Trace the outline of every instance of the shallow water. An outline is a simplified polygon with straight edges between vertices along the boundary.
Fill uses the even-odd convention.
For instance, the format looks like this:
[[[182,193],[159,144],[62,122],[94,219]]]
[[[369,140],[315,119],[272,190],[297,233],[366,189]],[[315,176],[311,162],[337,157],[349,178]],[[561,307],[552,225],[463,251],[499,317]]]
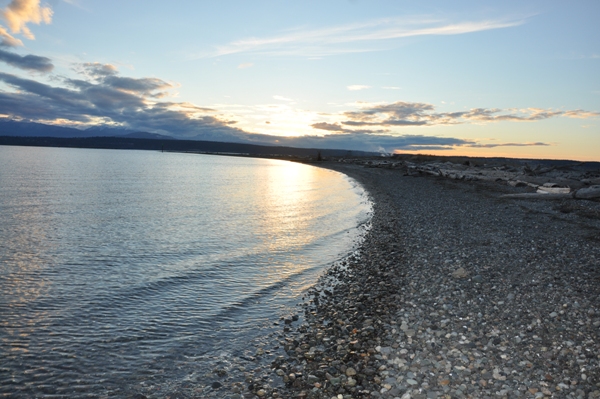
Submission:
[[[0,395],[20,397],[103,396],[122,395],[138,382],[151,379],[154,385],[201,375],[212,366],[209,360],[228,354],[242,354],[249,339],[263,334],[280,316],[289,314],[305,289],[312,284],[323,268],[348,252],[359,237],[359,225],[365,222],[370,208],[362,188],[343,174],[296,163],[273,160],[157,152],[23,147],[0,147]]]

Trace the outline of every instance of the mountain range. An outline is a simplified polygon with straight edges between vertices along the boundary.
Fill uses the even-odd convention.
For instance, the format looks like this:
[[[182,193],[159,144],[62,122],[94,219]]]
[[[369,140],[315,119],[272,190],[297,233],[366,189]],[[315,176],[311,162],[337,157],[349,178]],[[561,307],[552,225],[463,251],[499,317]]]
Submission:
[[[169,136],[153,133],[141,132],[123,128],[107,126],[94,126],[83,130],[75,128],[43,124],[39,123],[14,121],[15,120],[0,120],[0,136],[27,137],[45,137],[68,138],[108,137],[120,137],[146,139],[161,139],[176,140],[176,138]]]

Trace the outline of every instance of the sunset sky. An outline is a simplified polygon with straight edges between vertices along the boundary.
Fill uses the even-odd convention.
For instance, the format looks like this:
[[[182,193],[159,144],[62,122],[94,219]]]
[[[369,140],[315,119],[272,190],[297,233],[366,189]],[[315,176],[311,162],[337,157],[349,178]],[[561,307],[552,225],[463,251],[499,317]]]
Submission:
[[[600,161],[600,1],[381,1],[377,0],[301,1],[239,1],[63,0],[0,0],[0,117],[83,128],[104,124],[186,138],[394,152],[415,152],[431,154],[562,158]]]

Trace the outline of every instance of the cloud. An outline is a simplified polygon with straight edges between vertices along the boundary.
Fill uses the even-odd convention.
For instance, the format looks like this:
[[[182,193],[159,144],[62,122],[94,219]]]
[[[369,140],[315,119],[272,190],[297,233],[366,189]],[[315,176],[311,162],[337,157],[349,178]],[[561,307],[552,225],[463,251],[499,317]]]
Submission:
[[[274,95],[273,98],[277,100],[289,102],[293,102],[294,100],[292,99],[277,95]]]
[[[396,136],[384,134],[360,133],[355,132],[349,133],[340,133],[325,135],[311,135],[290,137],[276,136],[264,134],[249,133],[240,131],[225,135],[217,134],[207,131],[195,137],[204,140],[230,141],[266,145],[288,146],[305,148],[338,149],[361,151],[384,152],[390,153],[396,150],[414,151],[423,150],[434,150],[439,149],[450,150],[478,143],[475,141],[457,138],[417,135],[400,135]]]
[[[418,135],[408,135],[376,134],[361,132],[348,131],[334,124],[329,124],[329,126],[323,125],[320,127],[327,130],[341,128],[342,134],[333,134],[322,137],[306,136],[291,139],[284,142],[287,143],[291,141],[294,145],[307,147],[314,146],[321,148],[333,148],[372,151],[376,152],[381,151],[391,153],[395,151],[420,151],[453,150],[466,147],[471,148],[515,147],[538,146],[550,146],[550,144],[541,142],[529,143],[492,143],[494,144],[481,143],[475,140],[446,137]]]
[[[13,47],[22,46],[23,42],[20,40],[15,38],[8,33],[4,27],[0,26],[0,47]]]
[[[392,152],[396,150],[410,151],[429,150],[450,150],[462,147],[545,145],[544,143],[524,143],[488,144],[466,139],[420,135],[400,135],[392,131],[392,127],[377,126],[381,113],[389,117],[411,118],[416,114],[425,116],[434,112],[433,106],[421,103],[363,104],[360,110],[337,115],[368,126],[359,127],[339,122],[313,122],[312,127],[323,134],[289,137],[252,133],[233,127],[238,121],[220,115],[214,108],[197,106],[188,102],[156,101],[157,94],[171,89],[175,85],[156,78],[133,78],[120,76],[118,69],[110,64],[87,63],[78,65],[76,69],[80,76],[76,78],[63,78],[61,87],[0,72],[0,81],[13,88],[12,92],[0,90],[0,109],[11,118],[49,123],[87,126],[101,124],[117,125],[136,130],[165,134],[188,139],[302,147]],[[285,110],[289,105],[281,105]]]
[[[351,91],[357,91],[371,88],[371,86],[365,85],[351,85],[347,86],[347,89]]]
[[[74,70],[88,78],[88,80],[68,79],[66,81],[69,85],[81,88],[89,86],[90,82],[101,83],[102,86],[112,88],[120,91],[149,97],[158,98],[165,96],[164,92],[158,91],[171,89],[175,85],[156,78],[131,78],[118,76],[118,71],[117,67],[111,64],[91,63],[85,63],[77,65]]]
[[[237,66],[238,69],[244,69],[252,67],[255,64],[251,63],[243,63]]]
[[[9,28],[12,33],[20,33],[27,38],[32,40],[35,38],[33,34],[27,26],[28,23],[40,24],[43,23],[50,24],[52,17],[52,11],[50,7],[40,7],[40,0],[12,0],[5,9],[1,13],[2,17],[6,20]]]
[[[117,67],[111,64],[103,64],[96,62],[92,63],[84,63],[76,65],[74,69],[77,72],[91,78],[96,79],[101,78],[112,75],[117,75],[118,71]]]
[[[311,125],[314,129],[318,129],[323,130],[335,132],[340,132],[344,131],[344,128],[340,125],[336,123],[319,122],[321,123],[316,123]]]
[[[469,21],[454,23],[438,20],[419,18],[385,18],[353,24],[316,29],[296,29],[278,36],[258,38],[254,37],[246,38],[223,45],[216,46],[216,50],[200,57],[214,57],[242,53],[256,53],[272,55],[293,55],[313,57],[359,52],[378,51],[390,46],[394,40],[417,36],[444,35],[456,35],[488,30],[513,27],[523,24],[524,20],[516,20],[510,21],[494,20]]]
[[[81,79],[63,79],[63,87],[53,86],[30,79],[26,79],[0,71],[0,81],[13,88],[12,92],[0,90],[0,108],[4,114],[12,118],[43,122],[69,121],[85,125],[104,124],[114,124],[133,129],[182,137],[192,137],[204,132],[227,139],[244,132],[230,126],[236,122],[219,118],[214,109],[201,107],[185,102],[160,102],[155,99],[175,85],[156,78],[132,78],[119,76],[118,71],[112,65],[92,64],[81,64],[76,69],[80,71]]]
[[[79,0],[61,0],[63,1],[66,3],[67,3],[80,9],[88,11],[85,7],[82,6]]]
[[[566,111],[534,108],[503,110],[499,109],[474,108],[468,111],[437,113],[433,104],[405,102],[399,101],[388,104],[377,104],[373,105],[363,104],[358,111],[347,111],[341,114],[345,119],[339,122],[343,125],[351,127],[387,127],[447,125],[471,123],[486,123],[507,121],[516,122],[532,122],[557,117],[581,118],[582,119],[598,117],[600,112],[580,110],[570,110]]]
[[[391,153],[397,151],[450,151],[463,148],[523,147],[528,146],[550,146],[551,144],[538,142],[534,143],[497,143],[491,144],[481,143],[475,140],[446,137],[418,135],[402,135],[344,132],[322,136],[283,137],[251,134],[246,134],[246,139],[256,143],[291,146],[309,148],[318,148],[341,149]],[[346,130],[334,124],[321,125],[321,128],[338,132]]]
[[[315,123],[310,126],[316,129],[324,130],[326,131],[339,133],[354,134],[358,133],[361,134],[373,134],[386,133],[390,131],[387,129],[380,129],[376,130],[370,129],[349,129],[345,128],[337,123],[319,122],[321,123]]]
[[[413,127],[442,125],[492,123],[504,121],[517,122],[532,122],[557,117],[582,118],[595,118],[600,116],[599,112],[580,110],[558,110],[535,108],[501,110],[497,109],[476,108],[466,111],[437,113],[433,104],[397,101],[393,103],[374,104],[358,103],[358,110],[343,112],[337,115],[326,115],[329,121],[312,123],[311,127],[316,130],[325,132],[327,139],[323,142],[336,143],[346,139],[350,143],[363,142],[366,149],[382,148],[389,152],[397,150],[411,151],[434,150],[452,150],[460,147],[479,148],[547,146],[552,144],[541,142],[523,142],[487,143],[476,140],[467,140],[430,136],[400,135],[399,128],[408,126]]]
[[[0,60],[12,66],[22,69],[40,72],[50,72],[54,66],[49,58],[40,56],[32,55],[21,56],[17,54],[0,49]]]
[[[540,142],[527,142],[525,143],[492,143],[484,144],[478,143],[472,144],[468,144],[467,147],[476,148],[484,148],[507,147],[514,147],[537,146],[549,146],[552,144]]]
[[[593,112],[581,110],[577,110],[567,111],[562,115],[570,118],[587,119],[596,117],[600,115],[600,112]]]

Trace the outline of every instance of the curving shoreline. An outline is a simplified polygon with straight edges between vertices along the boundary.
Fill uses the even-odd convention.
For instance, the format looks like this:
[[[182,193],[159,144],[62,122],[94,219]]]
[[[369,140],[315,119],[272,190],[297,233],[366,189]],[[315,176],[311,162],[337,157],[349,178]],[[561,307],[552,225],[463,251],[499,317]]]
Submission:
[[[305,321],[300,325],[294,325],[281,341],[287,354],[273,361],[274,384],[251,384],[253,388],[230,397],[261,397],[370,398],[555,397],[600,398],[600,202],[578,202],[587,212],[562,212],[560,201],[502,200],[499,195],[511,189],[491,184],[447,180],[439,178],[406,176],[396,170],[366,168],[350,164],[327,163],[322,166],[345,173],[362,184],[374,200],[374,214],[371,227],[360,250],[345,263],[334,265],[315,287],[312,299],[305,304]],[[338,284],[332,289],[328,276]]]
[[[309,292],[300,312],[280,321],[279,330],[257,343],[250,342],[248,351],[256,355],[242,358],[246,364],[224,379],[208,376],[194,391],[204,397],[237,399],[246,398],[416,398],[600,398],[600,200],[556,200],[508,199],[501,195],[528,190],[492,181],[466,181],[352,163],[323,162],[317,165],[344,173],[359,182],[368,193],[374,206],[371,224],[360,247],[349,257],[332,265]]]

